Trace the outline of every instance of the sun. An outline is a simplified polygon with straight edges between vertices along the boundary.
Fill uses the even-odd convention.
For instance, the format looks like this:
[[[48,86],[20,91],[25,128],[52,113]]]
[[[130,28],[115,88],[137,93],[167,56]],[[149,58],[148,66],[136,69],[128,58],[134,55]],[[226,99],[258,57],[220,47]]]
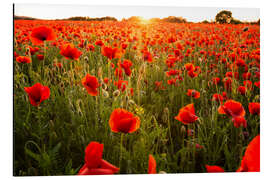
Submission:
[[[150,24],[151,21],[148,19],[141,17],[140,18],[140,23],[144,25]]]

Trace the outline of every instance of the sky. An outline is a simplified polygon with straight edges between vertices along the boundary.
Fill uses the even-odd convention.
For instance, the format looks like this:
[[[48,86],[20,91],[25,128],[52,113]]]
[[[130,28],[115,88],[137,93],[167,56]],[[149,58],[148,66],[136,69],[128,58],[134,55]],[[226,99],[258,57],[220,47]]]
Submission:
[[[128,18],[132,16],[140,16],[146,19],[154,18],[155,17],[162,18],[170,16],[180,16],[187,19],[187,21],[195,22],[199,22],[205,20],[211,21],[215,19],[216,14],[222,10],[228,10],[232,12],[233,17],[242,21],[257,21],[260,17],[260,13],[259,8],[231,8],[199,7],[177,7],[143,6],[111,6],[83,5],[72,5],[64,4],[66,5],[48,4],[15,4],[15,8],[14,13],[19,16],[28,16],[36,18],[45,19],[59,19],[72,17],[77,16],[87,16],[92,18],[109,16],[114,17],[120,20],[123,18]]]

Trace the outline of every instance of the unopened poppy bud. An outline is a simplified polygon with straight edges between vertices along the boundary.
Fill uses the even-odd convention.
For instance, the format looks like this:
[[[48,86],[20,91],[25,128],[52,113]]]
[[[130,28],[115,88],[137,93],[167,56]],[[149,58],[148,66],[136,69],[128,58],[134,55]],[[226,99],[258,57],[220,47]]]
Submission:
[[[164,114],[169,114],[169,110],[166,106],[164,109]]]
[[[102,89],[107,90],[107,88],[108,88],[106,84],[102,82],[101,85]]]
[[[128,102],[129,105],[136,105],[136,104],[131,98]]]
[[[120,91],[119,90],[115,90],[113,93],[114,98],[115,97],[118,97],[120,95]]]
[[[101,66],[98,70],[98,76],[101,77],[102,77],[103,72]]]
[[[87,40],[85,40],[83,44],[85,48],[87,45]]]
[[[54,123],[53,120],[50,120],[49,122],[51,127],[54,127]]]
[[[52,136],[56,139],[57,139],[57,135],[55,131],[52,133]]]
[[[162,158],[166,158],[167,154],[166,153],[162,153],[161,156]]]
[[[89,59],[88,56],[85,56],[84,59],[84,61],[88,62]]]
[[[182,126],[180,131],[181,131],[182,134],[185,134],[186,133],[186,129],[185,126]]]
[[[168,174],[164,171],[160,171],[159,174]]]
[[[109,96],[109,94],[106,90],[102,89],[102,91],[103,97],[108,98]]]
[[[125,101],[128,101],[129,100],[129,96],[125,96]]]

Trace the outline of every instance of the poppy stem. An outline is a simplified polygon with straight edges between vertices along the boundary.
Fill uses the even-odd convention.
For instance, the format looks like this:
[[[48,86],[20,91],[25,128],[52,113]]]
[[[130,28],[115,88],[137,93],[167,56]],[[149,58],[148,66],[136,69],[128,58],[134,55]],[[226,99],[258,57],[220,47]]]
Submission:
[[[119,166],[120,170],[121,168],[122,154],[123,153],[122,149],[123,151],[123,143],[124,137],[124,133],[121,133],[120,147],[120,153]]]

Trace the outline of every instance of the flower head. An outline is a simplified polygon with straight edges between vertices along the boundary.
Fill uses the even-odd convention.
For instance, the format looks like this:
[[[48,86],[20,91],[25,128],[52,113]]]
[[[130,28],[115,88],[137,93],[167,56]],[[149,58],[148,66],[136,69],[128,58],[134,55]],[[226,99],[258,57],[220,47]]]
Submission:
[[[30,102],[33,106],[37,106],[40,105],[41,102],[49,98],[50,94],[50,89],[46,86],[41,85],[43,84],[37,83],[31,87],[24,87],[25,92],[28,94],[30,101]]]
[[[109,125],[112,131],[115,132],[131,133],[136,131],[140,126],[140,118],[136,116],[132,113],[124,109],[118,108],[119,109],[115,109],[111,114],[109,121]]]
[[[98,82],[98,79],[94,76],[90,76],[92,75],[88,74],[82,79],[82,83],[83,85],[86,89],[89,95],[90,94],[92,96],[97,96],[98,94],[98,87],[100,86]]]
[[[194,106],[193,104],[188,104],[190,105],[187,105],[179,110],[179,114],[175,117],[175,119],[180,121],[185,124],[195,123],[194,122],[199,118],[195,115],[195,111]]]
[[[76,60],[81,56],[82,52],[80,51],[75,47],[74,46],[73,44],[68,44],[70,43],[63,45],[61,48],[60,54],[62,55],[67,59],[71,59]]]
[[[148,167],[148,174],[156,174],[156,162],[153,156],[153,155],[150,154],[149,156]]]
[[[243,158],[242,159],[241,164],[237,171],[238,172],[260,172],[260,135],[257,135],[248,145]]]
[[[30,39],[34,45],[38,45],[43,44],[44,41],[51,41],[55,40],[56,36],[54,32],[51,28],[44,26],[39,26],[41,27],[34,28],[32,31],[31,36],[30,34]]]
[[[92,142],[86,147],[85,152],[85,163],[78,173],[78,175],[103,175],[114,174],[118,172],[120,170],[117,167],[102,159],[103,151],[103,144],[101,144],[97,142]]]

